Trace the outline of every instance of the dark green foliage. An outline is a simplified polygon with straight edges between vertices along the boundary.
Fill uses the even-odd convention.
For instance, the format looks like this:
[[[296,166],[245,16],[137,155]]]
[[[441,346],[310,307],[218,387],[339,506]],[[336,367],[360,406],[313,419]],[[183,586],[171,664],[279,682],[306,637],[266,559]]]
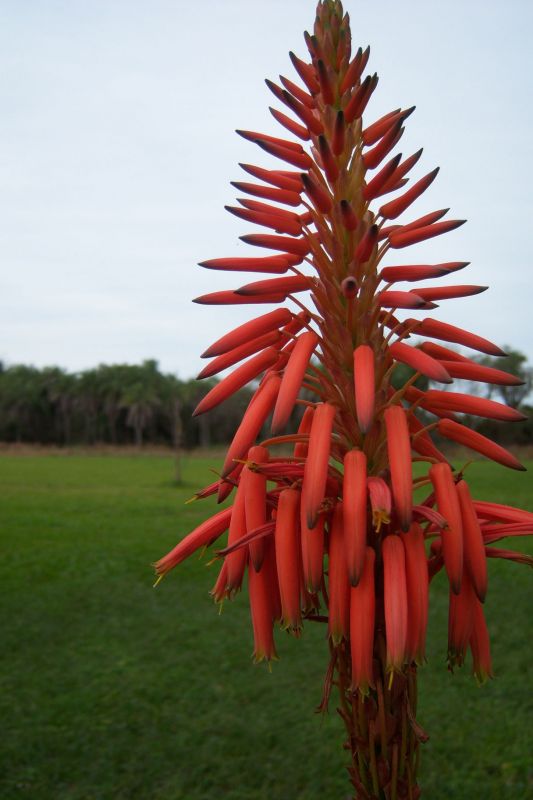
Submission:
[[[0,370],[0,441],[64,445],[106,443],[110,444],[145,443],[192,447],[224,443],[231,439],[250,397],[250,391],[243,389],[207,416],[191,419],[192,412],[199,401],[215,383],[217,379],[180,381],[176,376],[160,372],[156,361],[148,360],[139,365],[103,365],[75,374],[53,367],[40,369],[19,365]]]
[[[240,596],[219,616],[206,591],[215,581],[216,567],[194,557],[168,576],[154,592],[150,564],[209,513],[210,500],[183,506],[183,501],[211,479],[206,460],[184,459],[184,486],[175,489],[171,457],[55,457],[0,457],[2,564],[3,654],[0,670],[0,713],[2,720],[0,791],[1,800],[339,800],[346,798],[342,725],[332,705],[324,720],[312,713],[319,701],[328,652],[322,625],[307,624],[301,641],[277,633],[281,661],[272,670],[251,664],[252,640],[246,597]],[[527,800],[531,795],[531,572],[523,566],[491,560],[487,610],[496,678],[480,689],[476,686],[468,664],[453,677],[445,671],[447,593],[442,574],[436,578],[431,593],[429,664],[421,670],[419,720],[432,736],[423,749],[421,779],[425,797],[435,800]],[[476,496],[532,508],[531,473],[517,474],[485,462],[469,467],[468,479]],[[524,539],[506,543],[501,546],[526,548]]]

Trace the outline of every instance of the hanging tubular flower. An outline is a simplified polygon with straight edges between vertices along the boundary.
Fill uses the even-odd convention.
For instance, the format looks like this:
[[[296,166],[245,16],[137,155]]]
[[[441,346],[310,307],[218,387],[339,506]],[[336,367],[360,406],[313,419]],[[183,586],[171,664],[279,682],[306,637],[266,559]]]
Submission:
[[[253,394],[228,448],[219,478],[193,496],[234,502],[202,523],[154,565],[160,577],[198,550],[211,546],[229,528],[228,539],[214,552],[220,568],[211,593],[217,602],[235,596],[247,571],[255,661],[275,659],[274,626],[298,636],[309,622],[327,623],[330,656],[321,708],[325,708],[333,685],[338,688],[351,759],[350,775],[357,800],[380,797],[410,800],[420,795],[416,774],[418,749],[425,736],[415,718],[417,666],[424,663],[430,580],[443,568],[449,581],[448,657],[450,669],[462,664],[470,647],[475,675],[481,683],[492,674],[488,631],[482,605],[487,593],[487,558],[530,564],[533,560],[522,553],[494,546],[500,539],[533,533],[533,512],[473,498],[462,472],[452,468],[435,435],[518,471],[523,467],[511,453],[469,426],[471,416],[510,422],[524,419],[522,412],[487,398],[455,391],[457,379],[511,387],[521,382],[503,370],[488,367],[453,349],[456,345],[493,356],[506,356],[497,343],[431,315],[437,302],[478,295],[487,287],[455,282],[454,274],[469,265],[460,260],[427,264],[399,256],[404,249],[456,230],[465,222],[429,205],[413,215],[411,205],[429,195],[440,170],[429,163],[417,173],[422,148],[404,158],[395,149],[415,108],[395,108],[378,119],[367,115],[379,78],[367,68],[370,48],[352,51],[349,19],[339,0],[319,0],[313,31],[304,33],[307,54],[289,54],[297,75],[266,84],[275,101],[270,114],[281,126],[280,135],[239,128],[247,154],[255,147],[272,158],[272,169],[241,162],[246,179],[233,182],[239,197],[225,208],[246,227],[239,244],[267,251],[262,256],[253,251],[200,261],[202,269],[235,274],[235,287],[197,297],[199,305],[252,305],[252,318],[219,338],[201,356],[210,360],[198,378],[224,375],[198,403],[195,414],[207,413],[249,383]],[[451,386],[419,388],[419,377]],[[402,381],[400,365],[408,366],[410,375]],[[413,492],[428,486],[425,500]]]
[[[318,405],[315,411],[309,438],[309,449],[305,467],[303,482],[303,489],[305,500],[305,510],[308,528],[314,528],[316,524],[320,507],[325,495],[331,444],[331,436],[336,408],[328,403],[323,403]]]
[[[283,626],[298,635],[301,625],[300,598],[300,583],[301,561],[299,521],[300,501],[300,492],[295,489],[284,489],[279,496],[275,533],[275,548],[278,580],[281,599]]]
[[[429,471],[429,477],[434,486],[437,508],[446,521],[446,526],[441,533],[443,556],[447,574],[452,592],[457,595],[460,591],[463,572],[463,532],[461,511],[454,480],[450,467],[447,463],[440,463],[432,466]]]
[[[425,643],[428,618],[429,598],[429,581],[427,560],[424,543],[424,535],[421,526],[415,522],[408,532],[402,534],[402,540],[404,545],[408,612],[407,639],[406,645],[408,658],[420,664],[425,661]]]
[[[393,405],[386,409],[384,415],[384,420],[387,438],[387,444],[391,477],[391,486],[396,508],[403,530],[408,530],[411,523],[412,507],[412,478],[410,438],[405,411],[401,406]]]
[[[366,547],[367,525],[367,459],[365,453],[359,450],[351,450],[344,455],[344,486],[343,511],[344,543],[348,573],[351,585],[356,586],[360,579],[364,567]]]
[[[240,479],[239,488],[244,493],[246,532],[255,530],[265,525],[267,521],[267,485],[266,476],[260,471],[251,469],[245,465]],[[250,561],[256,571],[260,570],[264,557],[264,549],[265,543],[261,538],[249,544]],[[266,447],[254,446],[248,452],[248,461],[261,464],[269,461],[269,452]]]
[[[376,593],[374,579],[375,551],[367,546],[365,553],[365,562],[361,578],[357,586],[350,587],[350,635],[352,670],[352,678],[351,687],[352,691],[358,690],[363,694],[368,694],[369,687],[374,687],[373,668],[373,655]]]
[[[338,503],[333,513],[329,533],[329,544],[328,565],[329,579],[328,583],[329,589],[329,611],[328,632],[334,644],[338,644],[344,639],[349,639],[350,611],[350,588],[344,541],[343,520],[343,512],[342,503]]]
[[[387,651],[387,671],[400,671],[406,659],[408,614],[405,551],[402,541],[399,536],[392,535],[385,538],[382,545],[384,592],[384,605]]]

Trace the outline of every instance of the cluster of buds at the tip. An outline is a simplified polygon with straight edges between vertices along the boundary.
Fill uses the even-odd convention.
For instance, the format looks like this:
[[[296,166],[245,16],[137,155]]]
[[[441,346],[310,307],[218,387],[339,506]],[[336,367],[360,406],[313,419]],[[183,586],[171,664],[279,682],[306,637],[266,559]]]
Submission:
[[[409,210],[436,179],[438,168],[409,183],[423,151],[405,157],[394,152],[413,108],[397,109],[367,124],[366,110],[378,83],[376,74],[366,73],[369,49],[352,52],[349,22],[338,0],[319,2],[314,33],[306,35],[307,57],[290,54],[299,80],[266,81],[278,105],[271,114],[287,130],[283,136],[240,130],[240,135],[277,160],[271,169],[241,163],[249,179],[233,183],[240,194],[229,212],[261,229],[240,237],[246,244],[270,251],[266,255],[213,258],[200,264],[206,269],[237,272],[237,287],[196,298],[201,304],[276,304],[218,339],[201,356],[211,360],[198,377],[208,377],[232,370],[203,397],[194,413],[206,413],[251,382],[255,390],[226,454],[219,480],[197,493],[196,498],[217,495],[218,502],[231,498],[230,506],[199,526],[155,566],[161,576],[197,549],[211,544],[229,528],[227,546],[218,545],[222,566],[214,591],[215,600],[233,596],[247,577],[257,660],[275,658],[273,631],[276,624],[299,636],[305,619],[327,620],[332,646],[351,648],[351,687],[364,693],[376,687],[375,665],[381,658],[378,643],[384,634],[386,667],[392,675],[424,660],[429,580],[443,568],[450,584],[449,664],[461,664],[469,646],[479,680],[492,673],[482,605],[487,589],[487,555],[523,561],[515,553],[490,547],[500,538],[533,531],[533,513],[473,500],[463,476],[454,471],[431,437],[435,434],[513,469],[523,469],[512,453],[467,426],[461,414],[507,421],[522,420],[523,414],[498,402],[449,390],[455,379],[514,386],[519,380],[502,370],[486,367],[453,349],[453,344],[495,356],[505,355],[497,345],[474,333],[426,315],[442,301],[475,295],[487,287],[466,284],[426,285],[426,281],[445,280],[468,265],[463,261],[429,264],[395,262],[395,252],[458,228],[464,220],[446,219],[448,208],[413,216]],[[408,366],[413,374],[400,388],[393,380],[399,364]],[[415,488],[431,483],[432,493],[418,506],[412,498]],[[447,388],[417,388],[419,375]],[[425,465],[427,474],[413,479],[413,460]],[[402,309],[423,313],[418,317],[402,317]],[[271,418],[271,437],[259,439]]]

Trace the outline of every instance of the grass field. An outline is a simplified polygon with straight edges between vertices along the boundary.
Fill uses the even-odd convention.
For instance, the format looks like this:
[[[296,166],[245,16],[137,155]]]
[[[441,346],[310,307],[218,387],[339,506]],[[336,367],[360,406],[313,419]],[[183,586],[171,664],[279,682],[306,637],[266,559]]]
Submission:
[[[280,658],[271,675],[265,666],[251,664],[252,641],[246,597],[240,597],[219,616],[207,593],[214,580],[214,569],[194,558],[167,577],[154,592],[150,564],[206,515],[209,504],[182,505],[195,489],[210,481],[206,460],[192,459],[184,464],[184,486],[175,487],[170,456],[49,456],[0,457],[3,639],[1,671],[1,733],[0,798],[7,800],[341,800],[349,794],[340,724],[333,709],[327,718],[315,716],[327,659],[323,627],[309,624],[300,642],[278,635]],[[478,689],[467,666],[462,674],[448,675],[445,664],[447,609],[443,575],[433,584],[428,665],[421,671],[420,721],[432,737],[423,750],[421,780],[427,800],[525,800],[532,797],[531,607],[532,575],[524,566],[491,561],[487,607],[496,679]],[[469,470],[469,480],[476,496],[533,508],[532,477],[480,462]]]

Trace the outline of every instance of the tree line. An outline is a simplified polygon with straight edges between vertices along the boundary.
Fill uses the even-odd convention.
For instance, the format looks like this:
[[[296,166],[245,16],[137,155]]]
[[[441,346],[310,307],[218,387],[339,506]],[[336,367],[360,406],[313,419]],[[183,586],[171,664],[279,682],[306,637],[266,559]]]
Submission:
[[[51,445],[136,444],[140,446],[146,443],[190,448],[215,446],[230,441],[251,396],[251,390],[243,389],[211,413],[192,418],[192,412],[200,400],[216,383],[216,379],[196,380],[181,380],[173,374],[162,373],[155,360],[147,360],[139,365],[102,365],[79,372],[69,372],[56,366],[41,368],[26,365],[0,366],[0,441]]]
[[[102,365],[79,372],[69,372],[56,366],[41,368],[24,365],[5,366],[0,361],[0,441],[62,446],[104,444],[118,445],[147,443],[189,448],[223,445],[231,440],[252,394],[250,389],[244,388],[209,413],[193,418],[192,413],[199,401],[218,382],[215,378],[199,381],[193,379],[181,380],[175,375],[161,372],[156,360],[147,360],[139,365]],[[522,409],[526,414],[532,410],[527,403],[532,388],[533,370],[528,364],[526,355],[508,348],[509,358],[501,360],[485,356],[478,358],[479,363],[504,369],[521,377],[523,386],[489,386],[463,381],[454,383],[453,390],[483,395]],[[507,426],[491,420],[473,420],[476,429],[501,443],[526,445],[533,444],[533,419]],[[399,385],[406,379],[409,368],[399,364],[395,370],[395,382]]]

